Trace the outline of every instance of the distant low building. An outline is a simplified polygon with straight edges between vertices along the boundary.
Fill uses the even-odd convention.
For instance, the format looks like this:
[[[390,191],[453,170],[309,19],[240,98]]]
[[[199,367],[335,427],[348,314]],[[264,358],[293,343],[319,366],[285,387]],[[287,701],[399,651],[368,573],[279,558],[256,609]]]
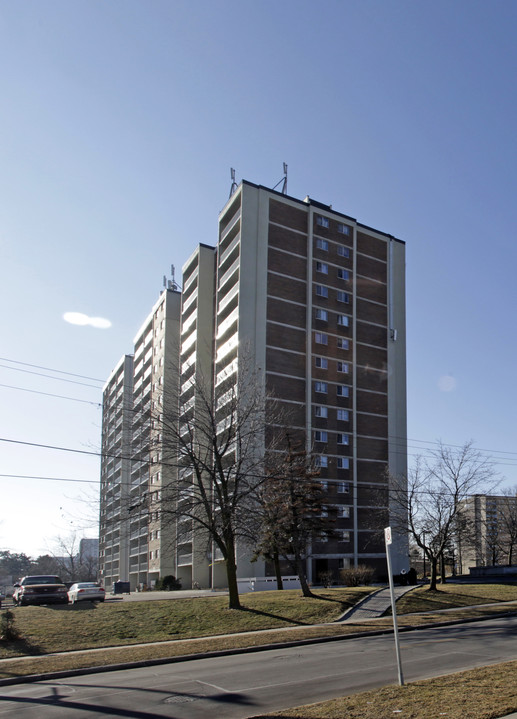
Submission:
[[[93,558],[97,558],[99,549],[99,538],[84,538],[80,540],[79,549],[79,555],[80,559]]]

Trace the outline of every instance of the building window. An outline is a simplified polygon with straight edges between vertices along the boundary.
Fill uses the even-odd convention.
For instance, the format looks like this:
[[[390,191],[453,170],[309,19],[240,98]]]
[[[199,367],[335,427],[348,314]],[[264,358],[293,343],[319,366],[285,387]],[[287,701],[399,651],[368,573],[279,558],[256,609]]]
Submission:
[[[348,281],[350,278],[350,274],[348,270],[342,268],[338,268],[337,273],[338,280],[339,279]]]
[[[328,489],[328,482],[324,480],[325,481],[321,481],[321,487],[322,491],[326,492]]]
[[[328,345],[328,335],[323,333],[316,332],[315,335],[315,342],[318,344]]]
[[[349,436],[348,434],[338,433],[337,436],[337,444],[342,445],[349,445]]]
[[[340,421],[344,421],[348,422],[349,420],[349,411],[345,409],[338,409],[337,412],[337,420]]]
[[[328,440],[328,433],[325,431],[320,430],[316,430],[314,433],[314,438],[316,442],[327,442]]]
[[[349,397],[349,387],[344,385],[337,385],[336,390],[336,392],[337,396],[342,397]]]
[[[328,274],[328,264],[324,263],[318,261],[317,263],[316,261],[316,270],[321,273]]]
[[[323,418],[327,418],[328,416],[328,408],[324,406],[320,406],[319,405],[315,406],[315,416],[318,417]]]
[[[321,297],[328,298],[328,288],[324,286],[320,285],[316,285],[316,295]]]
[[[329,219],[320,215],[317,215],[316,219],[317,225],[323,227],[328,228],[329,226]]]
[[[345,542],[350,542],[350,532],[345,530],[342,530],[340,533],[340,541]]]
[[[342,362],[338,361],[337,364],[337,371],[343,373],[348,373],[349,371],[349,364],[347,363]]]
[[[324,251],[328,251],[329,246],[327,240],[322,240],[324,239],[317,238],[316,243],[316,247]]]
[[[348,327],[349,325],[349,317],[346,315],[338,315],[337,318],[337,324],[344,327]]]
[[[337,341],[337,345],[338,349],[348,350],[349,348],[349,340],[346,338],[338,338]]]
[[[346,494],[349,493],[349,483],[347,482],[339,482],[337,488],[338,493],[342,494]]]
[[[314,463],[316,467],[327,468],[328,466],[328,457],[324,455],[314,456]]]
[[[322,393],[327,393],[328,389],[328,386],[326,382],[316,381],[314,385],[315,392]]]
[[[350,235],[350,227],[342,223],[338,223],[337,228],[338,232],[339,232],[348,236]]]
[[[338,517],[343,518],[349,518],[350,516],[350,506],[340,505],[338,507]]]
[[[323,357],[315,357],[315,365],[317,368],[324,369],[328,369],[328,359]]]
[[[350,251],[348,247],[342,245],[338,245],[337,247],[337,251],[338,255],[347,258],[351,257],[350,256]]]
[[[345,303],[349,303],[350,299],[350,298],[349,294],[343,291],[337,291],[337,301],[340,302]]]
[[[323,309],[322,309],[317,308],[315,313],[315,317],[317,320],[328,321],[328,311]]]

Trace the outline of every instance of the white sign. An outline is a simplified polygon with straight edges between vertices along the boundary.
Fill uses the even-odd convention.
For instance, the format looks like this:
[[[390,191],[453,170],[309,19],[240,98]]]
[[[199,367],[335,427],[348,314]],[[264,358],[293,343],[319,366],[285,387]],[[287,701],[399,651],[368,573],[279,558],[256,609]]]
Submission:
[[[386,545],[390,545],[392,544],[392,540],[391,527],[388,527],[384,529],[385,539],[385,543]]]

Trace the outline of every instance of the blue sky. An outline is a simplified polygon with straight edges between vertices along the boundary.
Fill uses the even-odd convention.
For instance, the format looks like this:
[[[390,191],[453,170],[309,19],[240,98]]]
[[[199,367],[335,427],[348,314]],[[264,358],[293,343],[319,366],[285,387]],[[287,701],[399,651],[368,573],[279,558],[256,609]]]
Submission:
[[[95,452],[99,449],[101,385],[121,356],[132,349],[132,340],[158,296],[171,263],[179,269],[198,243],[216,243],[217,217],[230,191],[230,167],[236,168],[237,178],[272,187],[282,178],[282,162],[289,165],[288,194],[301,198],[307,195],[407,242],[408,424],[410,455],[427,451],[437,439],[460,445],[469,440],[495,458],[505,486],[517,485],[517,448],[515,444],[515,354],[517,166],[516,4],[511,2],[363,0],[281,0],[90,0],[0,1],[0,221],[2,316],[0,385],[0,432],[3,439]],[[83,530],[100,471],[98,457],[0,441],[0,548],[36,555],[49,550],[56,537]],[[70,324],[62,318],[67,311],[110,320],[110,328]],[[98,382],[30,367],[20,362],[92,378]],[[71,385],[33,372],[84,383]],[[47,395],[71,396],[80,402]]]

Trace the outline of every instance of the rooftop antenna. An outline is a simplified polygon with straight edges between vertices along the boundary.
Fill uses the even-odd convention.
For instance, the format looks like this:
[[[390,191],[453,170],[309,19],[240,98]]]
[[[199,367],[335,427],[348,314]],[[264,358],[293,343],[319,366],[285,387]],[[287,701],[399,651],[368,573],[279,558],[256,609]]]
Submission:
[[[234,193],[238,186],[236,182],[235,173],[235,169],[231,167],[231,179],[232,181],[230,193],[229,197],[231,197]]]
[[[175,279],[175,266],[171,264],[171,278],[172,279],[168,280],[166,275],[163,276],[163,287],[168,290],[177,291],[181,289],[179,285]]]
[[[282,186],[281,193],[285,195],[287,194],[287,175],[288,165],[284,161],[283,166],[284,177],[272,188],[275,189],[282,183]]]

